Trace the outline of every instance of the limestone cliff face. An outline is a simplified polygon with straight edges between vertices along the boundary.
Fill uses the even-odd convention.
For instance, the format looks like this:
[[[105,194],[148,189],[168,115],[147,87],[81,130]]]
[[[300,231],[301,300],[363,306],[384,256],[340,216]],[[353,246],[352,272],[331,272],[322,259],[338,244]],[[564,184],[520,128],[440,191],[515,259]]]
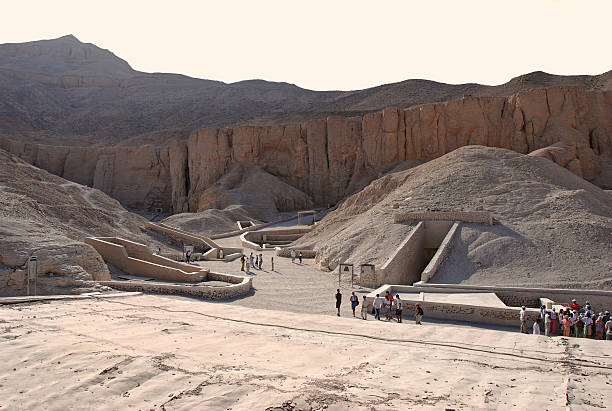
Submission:
[[[518,93],[508,97],[465,97],[459,100],[414,106],[404,109],[389,108],[360,117],[332,117],[295,124],[265,127],[245,126],[200,129],[193,132],[187,141],[174,141],[167,149],[148,146],[93,148],[53,147],[0,141],[0,146],[18,155],[30,163],[71,180],[101,189],[126,205],[150,209],[159,207],[176,212],[198,211],[200,195],[223,176],[236,163],[254,164],[309,195],[317,205],[334,203],[352,193],[358,181],[371,174],[366,172],[410,158],[433,159],[466,145],[483,145],[510,149],[525,154],[546,148],[556,143],[563,143],[564,154],[560,155],[560,147],[535,153],[555,161],[588,180],[593,180],[599,173],[599,157],[612,158],[612,91],[588,92],[581,86],[558,86]]]
[[[355,118],[333,117],[284,126],[258,127],[209,128],[195,131],[186,142],[175,142],[173,147],[184,145],[187,151],[190,188],[185,198],[187,205],[180,201],[174,206],[181,211],[196,211],[198,195],[223,175],[234,162],[251,162],[311,195],[317,204],[333,203],[349,194],[353,183],[360,178],[365,169],[374,169],[410,158],[433,159],[466,145],[483,145],[510,149],[525,154],[562,142],[570,147],[574,157],[562,165],[588,180],[594,179],[599,173],[598,156],[612,157],[612,92],[587,92],[581,87],[560,86],[520,93],[507,97],[478,98],[466,96],[462,99],[440,103],[414,106],[401,110],[393,108]],[[185,175],[179,174],[172,182],[172,187],[183,187]]]
[[[150,146],[134,147],[72,147],[31,144],[0,139],[0,147],[18,156],[22,159],[40,168],[72,181],[98,189],[118,200],[127,207],[152,210],[161,208],[167,211],[173,209],[171,201],[172,196],[170,172],[170,149]]]

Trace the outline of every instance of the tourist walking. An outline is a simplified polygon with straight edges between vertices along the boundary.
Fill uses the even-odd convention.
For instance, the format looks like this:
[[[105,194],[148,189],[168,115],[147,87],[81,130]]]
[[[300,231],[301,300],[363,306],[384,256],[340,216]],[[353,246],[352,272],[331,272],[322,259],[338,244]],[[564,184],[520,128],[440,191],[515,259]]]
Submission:
[[[364,294],[363,299],[363,301],[361,309],[361,316],[363,320],[367,320],[367,304],[366,297]]]
[[[259,267],[260,271],[262,269],[263,261],[263,255],[261,252],[259,255]]]
[[[271,270],[274,271],[275,271],[274,264],[274,258],[272,255],[271,260]]]
[[[385,311],[385,316],[387,321],[390,321],[392,317],[392,313],[391,309],[393,298],[387,290],[385,301],[384,299]]]
[[[296,255],[295,250],[291,250],[290,254],[291,256],[292,263],[296,262],[295,261],[295,259]]]
[[[545,327],[545,334],[546,336],[550,336],[551,328],[551,317],[549,313],[547,312],[545,315],[545,323],[544,321]]]
[[[250,260],[248,257],[246,260],[246,273],[249,274],[250,272]]]
[[[606,322],[605,326],[606,338],[608,341],[612,341],[612,319],[610,319]]]
[[[523,333],[527,333],[526,320],[527,322],[526,313],[526,307],[524,306],[521,307],[520,316],[520,332]]]
[[[551,333],[554,335],[558,334],[557,333],[558,316],[555,309],[554,307],[550,313],[551,323]]]
[[[301,251],[300,251],[298,255],[299,263],[302,264],[303,255]]]
[[[595,323],[596,333],[597,339],[602,340],[605,338],[603,336],[604,332],[604,327],[603,316],[599,315]]]
[[[584,324],[584,338],[591,338],[592,336],[592,327],[593,321],[591,318],[589,313],[586,313],[582,320]]]
[[[259,257],[257,254],[255,257],[255,263],[254,268],[259,268]]]
[[[382,298],[380,298],[379,294],[376,294],[376,298],[374,300],[373,305],[375,312],[375,318],[378,320],[380,320],[380,311],[382,307],[383,303]]]
[[[415,310],[415,323],[419,325],[422,325],[421,321],[424,314],[423,310],[418,303],[417,305],[416,303]]]
[[[245,256],[243,253],[240,259],[241,265],[241,271],[244,271],[245,269]]]
[[[540,335],[541,333],[540,326],[540,322],[541,322],[540,318],[537,318],[533,325],[533,334],[536,335]]]
[[[403,301],[400,298],[399,294],[396,294],[396,318],[398,323],[402,323]]]
[[[340,309],[342,298],[342,294],[341,294],[339,289],[337,289],[337,292],[335,296],[336,302],[337,316],[340,316]]]
[[[563,320],[563,334],[566,338],[571,336],[572,325],[572,321],[570,316],[568,315],[564,315]]]
[[[353,291],[350,297],[351,307],[352,309],[353,317],[355,317],[355,310],[359,303],[358,297],[356,296],[354,291]]]
[[[222,260],[224,259],[224,252],[222,248],[220,249],[219,250],[219,259]]]

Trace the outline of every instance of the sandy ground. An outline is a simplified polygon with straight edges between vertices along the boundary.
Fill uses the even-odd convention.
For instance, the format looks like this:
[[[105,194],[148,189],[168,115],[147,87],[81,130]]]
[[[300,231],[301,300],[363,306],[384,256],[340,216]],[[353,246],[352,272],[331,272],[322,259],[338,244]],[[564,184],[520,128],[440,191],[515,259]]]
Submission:
[[[1,307],[0,372],[0,404],[3,409],[185,409],[263,410],[273,406],[279,409],[466,409],[494,409],[514,407],[521,409],[587,409],[607,406],[612,392],[612,343],[601,341],[555,338],[440,325],[436,326],[388,323],[378,321],[262,310],[161,296],[144,295],[131,297]]]
[[[296,257],[296,262],[292,263],[290,258],[276,256],[273,250],[259,251],[243,248],[247,256],[253,251],[254,255],[261,253],[264,257],[264,263],[261,270],[252,268],[249,275],[253,278],[253,292],[247,297],[235,299],[232,303],[248,307],[306,313],[335,315],[335,293],[339,286],[338,277],[338,271],[332,272],[321,271],[315,264],[314,259],[304,259],[301,265]],[[241,264],[238,259],[230,262],[216,261],[199,262],[198,264],[211,270],[230,274],[247,275],[241,270]],[[359,296],[369,293],[373,289],[357,286],[351,287],[350,276],[343,276],[340,283],[340,287],[343,297],[345,306],[349,305],[348,301],[351,291],[355,291]],[[216,240],[222,246],[240,247],[239,236]],[[275,259],[275,271],[271,270],[270,257]],[[355,269],[355,275],[360,270]],[[348,315],[349,308],[345,309]]]

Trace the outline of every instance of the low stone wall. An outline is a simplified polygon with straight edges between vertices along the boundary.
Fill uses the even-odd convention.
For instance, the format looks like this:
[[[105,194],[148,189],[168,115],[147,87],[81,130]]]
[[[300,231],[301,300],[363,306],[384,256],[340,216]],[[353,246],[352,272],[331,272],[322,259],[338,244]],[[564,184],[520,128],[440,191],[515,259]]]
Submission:
[[[386,289],[402,292],[483,292],[494,293],[507,305],[511,307],[519,307],[523,305],[530,307],[539,307],[540,298],[547,298],[553,301],[557,304],[568,306],[572,299],[576,299],[580,305],[584,305],[585,301],[589,301],[594,309],[599,311],[607,309],[612,309],[612,291],[539,288],[506,287],[492,286],[478,286],[451,284],[444,284],[426,283],[418,282],[414,286],[394,285],[385,284],[374,292],[384,293]]]
[[[243,230],[247,228],[249,228],[255,226],[255,223],[252,221],[249,220],[245,221],[238,221],[236,222],[239,230]]]
[[[192,234],[184,231],[175,229],[162,223],[147,222],[144,226],[169,237],[178,243],[193,245],[198,249],[205,250],[212,248],[218,248],[218,245],[210,239]]]
[[[421,274],[421,281],[426,282],[433,278],[442,263],[450,251],[453,243],[454,237],[461,223],[457,220],[452,226],[446,235],[432,259],[426,267]]]
[[[230,261],[234,260],[240,257],[243,253],[243,249],[241,248],[227,247],[223,247],[223,260]],[[215,248],[210,250],[203,255],[203,259],[208,260],[218,260],[220,255],[220,249]]]
[[[283,248],[277,247],[275,249],[275,254],[280,257],[291,257],[291,249],[287,248]],[[299,252],[302,252],[303,258],[315,258],[317,253],[315,250],[305,250],[295,249],[296,253],[296,259]]]
[[[241,243],[244,247],[246,247],[257,250],[265,250],[257,243],[262,243],[264,235],[303,235],[311,231],[311,228],[294,228],[292,229],[262,230],[260,231],[251,231],[243,233],[240,237]]]
[[[236,230],[229,232],[218,234],[210,236],[212,240],[230,237],[238,235],[249,231],[253,231],[270,226],[276,224],[288,221],[294,220],[296,217],[293,216],[291,217],[279,219],[264,223],[256,224],[252,226],[243,228],[243,229]]]
[[[425,262],[423,251],[425,236],[425,223],[420,221],[413,229],[382,266],[376,270],[377,284],[411,284],[417,281],[421,278],[421,271]]]
[[[410,221],[433,220],[458,221],[474,223],[486,224],[490,225],[493,224],[493,217],[491,213],[487,211],[472,211],[434,212],[427,211],[423,212],[418,212],[400,213],[393,215],[393,223],[400,223]]]
[[[126,273],[137,276],[153,278],[166,281],[189,282],[198,282],[206,279],[207,272],[198,267],[195,267],[173,261],[164,257],[153,255],[150,252],[148,258],[141,253],[139,258],[130,257],[124,245],[115,243],[120,239],[112,238],[86,238],[84,242],[94,247],[106,262],[113,265]],[[121,239],[121,241],[129,241]]]
[[[402,299],[404,306],[404,314],[413,315],[417,302],[423,309],[425,318],[432,318],[473,323],[478,323],[492,325],[519,327],[520,307],[493,307],[454,303],[423,301],[415,297]],[[385,285],[367,295],[366,300],[371,313],[372,304],[376,294],[385,295],[385,291],[389,290],[394,295],[397,293],[418,293],[422,292],[435,293],[436,291],[433,287],[429,287],[393,285]],[[527,319],[529,324],[533,323],[540,315],[539,310],[535,308],[527,308]],[[441,289],[437,292],[450,293],[454,292],[450,289]],[[489,292],[491,291],[480,290],[482,291],[474,291],[475,294]],[[457,290],[465,294],[466,290]]]
[[[236,278],[241,280],[234,284],[220,287],[216,286],[154,283],[145,281],[104,281],[99,283],[118,290],[137,291],[148,293],[167,294],[184,295],[198,297],[205,299],[219,300],[223,300],[235,298],[248,294],[252,287],[252,279],[244,277],[232,276],[216,273],[210,273],[210,279],[212,280],[233,282]]]

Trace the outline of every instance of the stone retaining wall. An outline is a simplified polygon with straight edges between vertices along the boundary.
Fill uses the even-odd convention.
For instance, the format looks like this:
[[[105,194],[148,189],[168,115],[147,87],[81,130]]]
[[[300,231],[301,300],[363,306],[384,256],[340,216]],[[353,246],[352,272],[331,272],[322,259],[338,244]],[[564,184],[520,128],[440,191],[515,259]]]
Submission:
[[[311,231],[311,228],[294,228],[292,229],[262,230],[260,231],[251,231],[243,233],[240,237],[241,243],[244,247],[246,247],[257,250],[265,250],[257,243],[262,243],[264,235],[297,235],[295,234],[303,235]]]
[[[94,247],[107,263],[111,264],[128,274],[144,277],[153,278],[166,281],[191,282],[198,282],[206,279],[207,272],[199,267],[195,267],[184,264],[159,256],[149,253],[146,257],[143,250],[147,247],[134,242],[130,246],[131,249],[138,249],[138,246],[142,246],[138,254],[140,258],[131,257],[125,247],[122,243],[128,243],[128,240],[107,237],[105,238],[85,238],[84,242]]]
[[[420,221],[413,229],[382,266],[376,270],[377,284],[411,284],[419,280],[421,276],[421,271],[424,264],[424,255],[423,251],[425,238],[425,223]]]
[[[171,284],[154,283],[143,281],[104,281],[99,283],[118,290],[137,291],[148,293],[169,294],[193,296],[205,299],[220,300],[230,299],[242,296],[248,294],[252,287],[252,279],[244,277],[232,276],[241,279],[239,283],[221,287],[201,285]],[[210,273],[209,280],[226,281],[229,279],[227,275],[215,273]]]
[[[423,211],[425,212],[416,212],[398,213],[393,216],[393,223],[400,223],[410,221],[433,220],[456,221],[485,224],[489,225],[493,224],[493,218],[491,213],[487,211],[463,211],[441,212]]]
[[[172,239],[179,244],[187,244],[192,245],[198,249],[206,251],[211,248],[217,248],[218,246],[214,241],[179,230],[170,227],[161,223],[146,222],[144,226],[148,228],[165,235]]]
[[[275,250],[275,254],[280,257],[290,257],[291,255],[291,249],[289,248],[284,248],[276,247]],[[302,252],[303,258],[315,258],[317,253],[315,250],[305,250],[295,249],[296,253],[296,259],[299,252]]]

